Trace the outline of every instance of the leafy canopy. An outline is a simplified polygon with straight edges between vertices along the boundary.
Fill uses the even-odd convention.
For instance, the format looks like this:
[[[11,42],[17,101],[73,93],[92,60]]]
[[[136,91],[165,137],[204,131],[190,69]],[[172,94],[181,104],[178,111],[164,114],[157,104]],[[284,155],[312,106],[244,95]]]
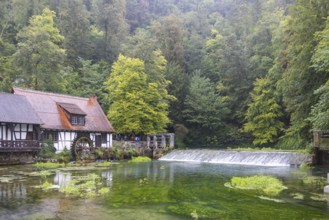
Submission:
[[[186,98],[184,104],[185,104],[185,108],[183,112],[188,122],[197,126],[212,129],[217,129],[223,126],[223,121],[225,117],[230,112],[226,105],[226,97],[221,96],[216,90],[215,85],[211,82],[209,78],[203,77],[201,76],[199,70],[191,79],[189,90],[189,94]]]
[[[247,122],[244,125],[243,130],[246,132],[250,132],[255,138],[253,142],[254,144],[259,145],[269,143],[273,143],[278,136],[280,131],[283,127],[283,122],[279,120],[283,114],[279,105],[276,101],[271,87],[269,79],[265,78],[257,79],[254,84],[255,86],[252,92],[250,93],[251,101],[248,105],[248,109],[246,113],[245,118]]]
[[[122,55],[119,55],[118,60],[113,64],[111,74],[106,84],[109,93],[109,97],[111,104],[108,113],[108,117],[118,133],[127,133],[125,132],[136,133],[152,134],[164,132],[166,127],[170,122],[168,116],[169,100],[174,98],[159,90],[159,84],[152,82],[148,82],[148,79],[145,70],[144,62],[139,59],[126,57]]]
[[[25,86],[35,89],[58,92],[64,91],[65,83],[63,72],[63,65],[65,57],[65,50],[59,46],[64,38],[59,32],[59,31],[54,25],[54,21],[55,13],[47,8],[45,8],[40,15],[33,16],[30,20],[30,24],[21,30],[17,35],[18,45],[18,49],[14,55],[14,63],[19,69],[22,74],[18,80],[22,81]]]

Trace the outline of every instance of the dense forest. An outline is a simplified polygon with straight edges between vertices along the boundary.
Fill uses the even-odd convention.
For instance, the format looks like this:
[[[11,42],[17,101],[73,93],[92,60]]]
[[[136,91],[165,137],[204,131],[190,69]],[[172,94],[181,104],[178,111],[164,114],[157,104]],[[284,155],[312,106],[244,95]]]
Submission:
[[[0,91],[7,92],[14,86],[87,97],[95,94],[118,133],[132,132],[145,134],[168,131],[176,133],[176,143],[178,147],[191,146],[220,147],[251,145],[291,149],[304,148],[311,143],[313,129],[329,129],[329,0],[55,0],[1,0],[0,5]]]

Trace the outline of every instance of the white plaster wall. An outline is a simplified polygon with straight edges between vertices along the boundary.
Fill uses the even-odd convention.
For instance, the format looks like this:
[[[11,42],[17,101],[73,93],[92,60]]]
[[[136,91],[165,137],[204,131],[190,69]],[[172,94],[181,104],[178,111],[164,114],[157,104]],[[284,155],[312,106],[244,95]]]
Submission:
[[[95,145],[95,138],[96,134],[95,133],[91,133],[90,132],[89,137],[93,143],[94,147]]]
[[[11,132],[8,128],[7,136],[7,140],[11,140]]]
[[[54,146],[57,150],[57,152],[59,152],[63,151],[65,147],[66,147],[69,151],[76,135],[76,133],[74,132],[59,132],[58,137],[58,142],[54,144]]]
[[[77,135],[76,132],[59,132],[58,137],[58,142],[53,144],[55,145],[54,146],[57,150],[57,152],[60,152],[64,150],[65,146],[69,151],[74,140]],[[102,143],[102,147],[112,147],[112,134],[107,134],[107,141],[106,143]],[[90,138],[93,142],[94,147],[95,145],[95,133],[90,133]]]
[[[27,127],[28,127],[27,124],[21,124],[21,130],[23,131],[27,131],[28,130]]]
[[[22,140],[26,140],[26,138],[27,132],[22,132],[21,134],[21,138]]]
[[[20,136],[20,132],[19,134],[20,128],[19,129],[20,125],[15,125],[14,130],[15,134],[13,138],[14,139],[18,139],[18,141],[21,137]]]

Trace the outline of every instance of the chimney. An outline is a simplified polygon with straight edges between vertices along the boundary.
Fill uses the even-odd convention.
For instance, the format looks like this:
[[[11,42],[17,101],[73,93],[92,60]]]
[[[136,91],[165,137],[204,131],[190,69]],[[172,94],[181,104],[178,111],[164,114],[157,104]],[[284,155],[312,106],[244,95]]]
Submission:
[[[97,97],[94,95],[89,97],[89,101],[92,105],[93,104],[97,103]]]

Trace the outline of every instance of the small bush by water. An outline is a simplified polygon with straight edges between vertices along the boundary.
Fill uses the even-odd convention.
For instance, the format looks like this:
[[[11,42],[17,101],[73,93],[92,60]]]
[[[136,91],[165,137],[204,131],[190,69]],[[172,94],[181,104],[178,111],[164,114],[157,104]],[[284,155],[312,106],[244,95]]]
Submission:
[[[54,158],[56,150],[56,148],[55,148],[53,143],[52,138],[46,140],[42,143],[41,147],[41,151],[39,153],[39,157],[46,159],[49,158]]]
[[[225,183],[225,186],[235,188],[246,190],[251,190],[255,191],[259,193],[263,193],[266,195],[271,196],[275,196],[279,194],[282,190],[286,189],[286,188],[279,179],[276,178],[271,176],[255,175],[257,176],[241,177],[233,177],[229,183]]]

